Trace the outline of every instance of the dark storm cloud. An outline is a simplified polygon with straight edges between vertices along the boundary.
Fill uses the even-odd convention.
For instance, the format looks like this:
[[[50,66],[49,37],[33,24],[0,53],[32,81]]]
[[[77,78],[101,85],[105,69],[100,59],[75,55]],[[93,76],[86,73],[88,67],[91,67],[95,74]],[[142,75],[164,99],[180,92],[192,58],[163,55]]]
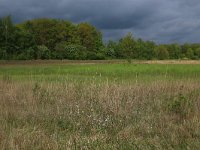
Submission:
[[[200,0],[61,0],[57,1],[53,0],[0,0],[0,17],[7,15],[12,15],[15,22],[20,22],[29,19],[43,17],[58,18],[70,20],[76,23],[86,21],[91,23],[101,29],[104,34],[104,40],[113,39],[118,39],[123,36],[128,32],[132,32],[134,36],[148,40],[153,40],[159,43],[180,42],[180,43],[187,42],[200,42]]]

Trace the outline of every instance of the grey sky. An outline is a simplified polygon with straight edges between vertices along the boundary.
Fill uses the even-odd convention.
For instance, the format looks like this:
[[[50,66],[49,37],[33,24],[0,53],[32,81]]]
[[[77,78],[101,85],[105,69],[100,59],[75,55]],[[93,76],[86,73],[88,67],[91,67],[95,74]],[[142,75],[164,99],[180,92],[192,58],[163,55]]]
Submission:
[[[147,40],[152,40],[158,43],[168,43],[177,42],[181,43],[188,42],[200,42],[200,0],[56,0],[0,0],[0,17],[7,15],[12,15],[14,22],[20,22],[28,19],[37,18],[42,18],[46,17],[70,20],[76,23],[87,21],[93,24],[103,32],[104,38],[106,40],[111,39],[116,40],[123,36],[129,32],[132,32],[135,37]]]

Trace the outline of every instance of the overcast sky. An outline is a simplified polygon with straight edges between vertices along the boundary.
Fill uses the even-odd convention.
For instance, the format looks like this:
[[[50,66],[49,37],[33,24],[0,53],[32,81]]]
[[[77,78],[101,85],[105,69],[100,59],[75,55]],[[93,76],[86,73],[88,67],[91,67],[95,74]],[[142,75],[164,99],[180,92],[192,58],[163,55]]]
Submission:
[[[135,37],[147,40],[152,40],[158,43],[168,43],[177,42],[181,43],[188,42],[200,42],[200,0],[0,0],[0,17],[7,15],[12,15],[13,19],[17,23],[28,19],[37,18],[42,18],[46,17],[64,19],[77,23],[86,21],[91,23],[101,30],[105,41],[109,39],[117,40],[129,32],[132,32]]]

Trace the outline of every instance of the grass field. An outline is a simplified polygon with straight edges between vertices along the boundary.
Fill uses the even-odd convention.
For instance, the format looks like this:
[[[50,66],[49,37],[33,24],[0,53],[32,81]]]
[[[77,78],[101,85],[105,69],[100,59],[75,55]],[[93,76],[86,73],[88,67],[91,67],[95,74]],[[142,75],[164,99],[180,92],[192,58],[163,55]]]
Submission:
[[[200,149],[200,61],[139,61],[128,64],[124,61],[65,61],[7,62],[0,62],[0,149],[107,149],[122,149],[126,150],[131,149]]]

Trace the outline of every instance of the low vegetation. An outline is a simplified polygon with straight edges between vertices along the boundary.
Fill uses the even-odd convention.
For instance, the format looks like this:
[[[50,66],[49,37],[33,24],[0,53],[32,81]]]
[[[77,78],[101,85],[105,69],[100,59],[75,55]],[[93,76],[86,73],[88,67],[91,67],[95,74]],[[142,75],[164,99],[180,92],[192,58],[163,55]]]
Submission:
[[[28,65],[20,63],[18,65],[10,63],[6,63],[0,67],[0,149],[122,149],[126,150],[131,149],[200,149],[200,100],[200,69],[199,64],[137,64],[133,62],[130,64],[126,63],[118,64],[86,64],[81,63],[75,64],[57,63],[43,64],[37,65],[33,63]]]

